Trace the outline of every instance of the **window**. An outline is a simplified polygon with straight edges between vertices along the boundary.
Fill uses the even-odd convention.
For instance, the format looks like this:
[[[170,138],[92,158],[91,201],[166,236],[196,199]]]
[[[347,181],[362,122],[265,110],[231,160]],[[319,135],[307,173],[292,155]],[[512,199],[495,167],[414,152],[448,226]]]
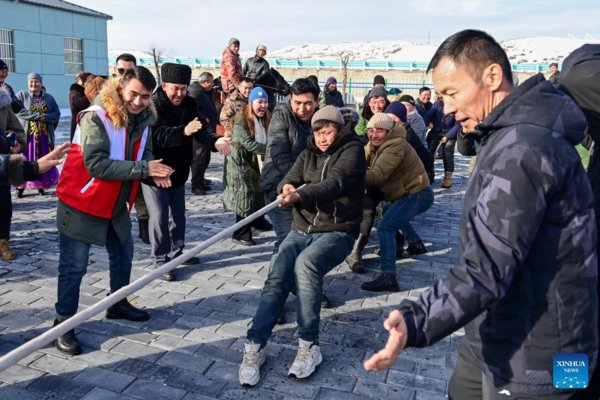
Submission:
[[[6,29],[0,29],[0,57],[8,66],[9,72],[14,72],[15,70],[14,54],[13,39],[13,31]]]
[[[64,57],[65,75],[77,75],[78,73],[83,71],[83,50],[82,39],[64,37]]]

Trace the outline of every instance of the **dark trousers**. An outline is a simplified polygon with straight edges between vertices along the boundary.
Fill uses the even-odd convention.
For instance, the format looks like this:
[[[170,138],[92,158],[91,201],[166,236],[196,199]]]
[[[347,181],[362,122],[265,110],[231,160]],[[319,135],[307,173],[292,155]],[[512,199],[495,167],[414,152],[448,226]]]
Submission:
[[[142,185],[140,182],[134,203],[134,206],[136,210],[138,220],[142,220],[148,221],[149,217],[148,211],[142,189]]]
[[[367,236],[370,235],[374,222],[376,216],[376,212],[377,206],[380,202],[384,200],[384,194],[375,186],[371,186],[373,185],[367,187],[366,193],[363,200],[363,218],[360,227],[360,233]]]
[[[252,223],[250,223],[235,231],[232,235],[233,239],[241,240],[245,240],[247,241],[252,240]],[[245,218],[236,214],[236,223],[241,221],[245,219]]]
[[[8,185],[2,185],[0,188],[0,239],[9,240],[11,224],[12,214],[12,210],[11,187]]]
[[[149,211],[149,235],[152,249],[151,253],[151,257],[156,264],[168,261],[182,254],[184,248],[186,223],[185,212],[185,186],[173,188],[160,188],[143,184],[142,186]]]
[[[59,248],[60,252],[58,268],[59,273],[58,280],[58,299],[55,305],[57,316],[60,320],[74,316],[78,309],[81,282],[87,271],[89,259],[90,244],[79,241],[60,234]],[[130,232],[122,244],[111,222],[107,232],[106,247],[108,252],[109,264],[110,289],[112,293],[129,284],[132,266],[133,250],[133,240]]]
[[[191,184],[192,190],[198,188],[202,188],[204,185],[205,173],[208,166],[210,162],[211,156],[211,152],[209,148],[194,137],[193,144],[193,151],[192,174]]]
[[[454,153],[456,142],[455,138],[447,141],[447,143],[442,146],[442,155],[444,168],[444,172],[454,172],[455,167],[454,162]],[[434,159],[437,154],[435,153],[439,144],[444,136],[442,133],[441,135],[435,138],[431,143],[430,149],[431,149]]]
[[[576,391],[566,394],[543,396],[532,396],[515,393],[506,394],[505,389],[495,387],[492,381],[485,376],[477,364],[465,341],[463,341],[459,354],[456,367],[449,383],[449,396],[450,400],[529,400],[537,399],[544,400],[565,400],[572,399]]]

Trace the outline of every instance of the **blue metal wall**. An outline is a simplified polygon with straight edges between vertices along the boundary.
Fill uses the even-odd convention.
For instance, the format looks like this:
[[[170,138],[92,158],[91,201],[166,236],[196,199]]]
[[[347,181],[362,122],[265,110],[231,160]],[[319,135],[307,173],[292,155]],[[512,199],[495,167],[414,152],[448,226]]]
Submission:
[[[43,83],[49,93],[53,95],[61,108],[69,108],[68,95],[70,86],[76,78],[71,75],[64,75],[64,60],[63,37],[70,37],[83,39],[83,55],[84,61],[83,70],[90,73],[107,75],[108,69],[107,20],[29,4],[0,1],[0,28],[13,30],[15,65],[16,71],[9,74],[7,81],[16,91],[27,89],[26,77],[31,72],[39,72],[43,77]]]

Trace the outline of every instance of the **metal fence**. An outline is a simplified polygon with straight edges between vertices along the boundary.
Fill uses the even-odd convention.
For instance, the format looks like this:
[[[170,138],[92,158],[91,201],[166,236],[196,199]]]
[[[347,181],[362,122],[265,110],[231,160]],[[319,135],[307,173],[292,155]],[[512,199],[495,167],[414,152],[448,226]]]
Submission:
[[[348,69],[361,70],[375,69],[380,70],[404,70],[408,71],[419,70],[426,70],[430,61],[389,61],[368,60],[364,61],[348,61]],[[294,68],[331,69],[342,69],[340,60],[313,60],[291,59],[268,59],[270,65],[274,68]],[[221,64],[221,59],[209,58],[160,58],[160,64],[167,63],[173,63],[189,65],[194,68],[219,68]],[[518,72],[528,72],[535,73],[549,71],[549,64],[544,64],[524,63],[522,64],[512,64],[513,71]],[[137,61],[139,65],[154,65],[154,60],[151,58],[141,58]],[[114,65],[116,58],[109,58],[109,64]],[[246,61],[242,59],[242,64]]]

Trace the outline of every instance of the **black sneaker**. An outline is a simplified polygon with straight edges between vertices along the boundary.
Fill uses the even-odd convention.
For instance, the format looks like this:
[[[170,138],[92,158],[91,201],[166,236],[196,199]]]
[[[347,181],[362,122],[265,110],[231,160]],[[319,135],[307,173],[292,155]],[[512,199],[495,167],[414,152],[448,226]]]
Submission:
[[[257,219],[251,223],[251,226],[256,229],[260,231],[269,231],[273,230],[273,226],[265,219]]]
[[[55,345],[56,349],[63,353],[67,355],[78,355],[82,353],[82,348],[81,344],[77,338],[75,334],[74,330],[70,330],[55,340]],[[62,322],[55,319],[53,326],[59,325]]]
[[[409,258],[413,256],[422,254],[427,253],[427,250],[423,243],[419,240],[420,241],[409,243],[408,247],[402,252],[402,257],[405,258]]]
[[[202,196],[207,194],[205,190],[201,188],[195,188],[191,190],[194,195],[197,195]]]
[[[368,291],[377,292],[386,291],[395,292],[399,292],[400,290],[396,277],[396,273],[386,273],[382,274],[374,280],[369,282],[366,282],[361,285],[361,289]]]

